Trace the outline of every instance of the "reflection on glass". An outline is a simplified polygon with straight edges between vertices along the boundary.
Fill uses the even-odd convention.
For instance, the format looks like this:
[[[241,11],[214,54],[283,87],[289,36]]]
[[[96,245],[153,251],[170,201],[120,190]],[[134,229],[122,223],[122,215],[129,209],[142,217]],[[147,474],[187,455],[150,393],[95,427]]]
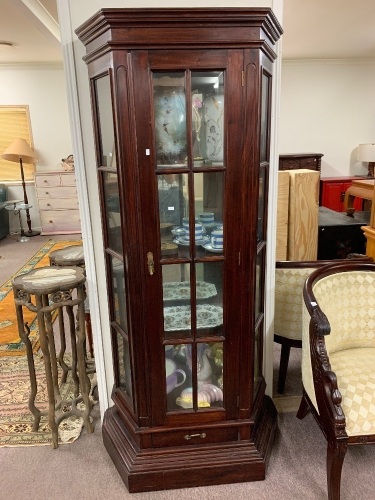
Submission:
[[[262,76],[262,85],[261,108],[261,129],[260,152],[260,162],[268,161],[268,150],[269,118],[268,114],[269,106],[270,82],[270,77],[264,74]]]
[[[264,210],[265,206],[266,186],[266,174],[267,172],[265,167],[261,167],[260,169],[259,184],[258,203],[257,226],[257,242],[261,241],[265,239],[264,228],[265,215]]]
[[[190,281],[190,264],[175,264],[173,265],[166,265],[162,266],[163,286],[163,299],[164,307],[178,305],[190,305],[191,298]]]
[[[114,142],[114,134],[111,95],[110,80],[109,75],[104,76],[95,80],[96,95],[98,114],[99,132],[101,144],[101,165],[115,167],[116,165]]]
[[[224,232],[223,223],[223,200],[224,172],[208,172],[203,173],[194,173],[194,208],[197,219],[202,225],[202,247],[209,252],[219,253],[223,253]]]
[[[172,265],[162,265],[163,286],[164,326],[165,338],[172,338],[177,336],[190,337],[192,325],[191,310],[190,273],[190,264],[176,264]]]
[[[260,375],[262,372],[260,365],[261,355],[261,337],[262,325],[260,325],[257,329],[255,333],[254,346],[254,389],[256,388]],[[256,394],[256,390],[254,390],[253,393],[254,399]]]
[[[255,321],[259,315],[263,312],[263,304],[261,303],[263,287],[263,275],[262,271],[263,263],[263,256],[264,252],[262,251],[257,257],[256,263],[256,267],[255,290]]]
[[[176,400],[181,397],[181,392],[186,391],[189,386],[191,387],[191,375],[188,371],[188,368],[186,362],[186,344],[181,344],[177,345],[165,345],[165,371],[166,383],[167,405],[167,411],[181,409],[181,405],[177,404]]]
[[[122,235],[120,209],[119,196],[118,178],[116,173],[110,172],[102,172],[104,194],[105,212],[105,217],[107,222],[108,234],[108,247],[120,254],[122,253]]]
[[[118,371],[119,385],[122,390],[128,395],[132,402],[132,385],[131,368],[130,359],[129,344],[127,340],[122,337],[119,333],[116,334],[117,341],[118,363]]]
[[[193,71],[191,75],[192,128],[193,160],[195,166],[205,165],[205,166],[222,164],[224,157],[224,76],[222,71],[199,72]]]
[[[184,218],[188,213],[188,178],[187,174],[170,174],[168,175],[158,175],[157,179],[158,183],[159,216],[160,224],[160,236],[162,255],[165,256],[176,254],[178,250],[178,245],[189,246],[189,241],[183,224]]]
[[[196,307],[197,327],[197,337],[214,336],[223,336],[223,262],[206,262],[196,264],[196,279],[195,288],[197,308]]]
[[[124,263],[115,257],[111,256],[111,272],[113,283],[113,308],[115,315],[115,320],[125,332],[129,332],[128,331],[127,304],[126,299],[125,278],[124,273]]]
[[[187,142],[186,119],[186,104],[184,72],[162,72],[153,74],[154,105],[156,153],[157,165],[162,166],[179,166],[187,164]]]

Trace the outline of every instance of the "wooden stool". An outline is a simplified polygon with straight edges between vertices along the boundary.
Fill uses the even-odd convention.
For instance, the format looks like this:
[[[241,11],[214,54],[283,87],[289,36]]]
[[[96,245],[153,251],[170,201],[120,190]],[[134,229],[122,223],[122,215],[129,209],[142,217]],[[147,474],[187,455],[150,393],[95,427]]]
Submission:
[[[14,278],[12,283],[17,316],[19,334],[26,347],[31,388],[28,407],[34,416],[33,431],[38,431],[41,416],[47,413],[38,409],[35,404],[37,385],[32,347],[29,337],[30,331],[28,324],[24,323],[23,312],[23,306],[37,314],[40,344],[44,362],[48,396],[48,419],[52,434],[52,448],[58,448],[58,427],[61,421],[72,415],[76,415],[82,417],[88,433],[93,432],[93,426],[90,420],[90,413],[92,406],[89,396],[90,388],[90,381],[86,371],[85,334],[85,313],[84,309],[85,293],[85,276],[83,271],[80,267],[55,268],[46,266]],[[72,377],[75,383],[74,399],[67,401],[63,401],[60,393],[56,352],[52,321],[52,312],[58,310],[61,317],[64,307],[69,319],[69,326],[72,344]],[[85,406],[84,410],[77,409],[77,404],[83,401]],[[63,412],[63,406],[70,406],[70,410]]]
[[[65,247],[61,249],[53,251],[49,255],[50,266],[75,266],[82,267],[85,271],[85,264],[83,248],[83,244],[78,244]],[[85,311],[86,331],[89,350],[91,358],[94,358],[93,342],[90,311],[88,299],[86,297],[85,306]]]

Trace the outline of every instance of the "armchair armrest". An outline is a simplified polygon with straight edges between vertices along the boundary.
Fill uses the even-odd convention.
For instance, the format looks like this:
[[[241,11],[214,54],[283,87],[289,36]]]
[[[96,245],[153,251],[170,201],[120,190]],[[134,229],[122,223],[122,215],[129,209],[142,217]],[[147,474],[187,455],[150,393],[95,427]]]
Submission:
[[[308,352],[309,360],[309,370],[303,365],[303,379],[304,387],[319,416],[325,423],[322,429],[328,440],[331,437],[337,437],[341,435],[346,436],[345,428],[346,424],[345,416],[341,405],[342,397],[338,387],[337,377],[331,366],[325,340],[326,336],[330,335],[331,331],[331,326],[327,317],[318,304],[312,289],[316,274],[321,274],[321,269],[311,274],[305,284],[303,292],[304,301],[309,320],[304,322],[303,341],[306,345],[302,347]],[[306,352],[302,362],[306,364]],[[312,380],[306,380],[310,376]]]

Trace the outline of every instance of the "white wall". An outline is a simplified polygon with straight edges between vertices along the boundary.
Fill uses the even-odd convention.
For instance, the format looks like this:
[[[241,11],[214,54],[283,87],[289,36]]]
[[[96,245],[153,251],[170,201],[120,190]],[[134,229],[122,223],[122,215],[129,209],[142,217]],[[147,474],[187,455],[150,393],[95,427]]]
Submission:
[[[39,160],[36,166],[36,170],[61,170],[60,160],[73,152],[72,148],[67,101],[66,82],[63,65],[36,65],[23,66],[19,65],[0,65],[0,105],[29,105],[29,110],[34,149]],[[35,191],[34,183],[30,182],[26,184],[29,201],[34,207],[30,211],[33,229],[40,229],[40,220]],[[21,184],[12,184],[8,187],[8,199],[23,199]],[[17,218],[10,214],[10,227],[11,231],[19,229],[19,223]]]
[[[282,61],[281,96],[281,106],[279,126],[279,153],[295,153],[310,152],[323,153],[322,164],[322,177],[367,174],[367,163],[358,162],[356,158],[358,143],[375,142],[375,60],[321,60],[311,61],[310,60]]]

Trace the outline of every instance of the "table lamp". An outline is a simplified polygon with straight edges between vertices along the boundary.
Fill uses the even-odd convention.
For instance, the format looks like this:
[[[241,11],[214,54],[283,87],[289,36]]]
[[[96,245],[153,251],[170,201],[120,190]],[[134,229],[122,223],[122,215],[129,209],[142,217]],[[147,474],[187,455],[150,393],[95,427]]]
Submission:
[[[366,144],[359,144],[357,152],[357,157],[358,161],[366,162],[370,162],[368,164],[368,177],[374,177],[375,159],[375,143],[370,143]]]
[[[28,164],[37,162],[37,158],[34,152],[30,147],[26,140],[21,138],[16,138],[11,144],[0,156],[4,159],[13,162],[18,162],[20,167],[22,184],[24,199],[24,203],[27,207],[28,203],[29,205],[26,189],[23,166],[23,162]],[[41,233],[38,231],[33,231],[31,227],[31,222],[29,209],[25,208],[28,230],[23,231],[25,236],[35,236]]]

